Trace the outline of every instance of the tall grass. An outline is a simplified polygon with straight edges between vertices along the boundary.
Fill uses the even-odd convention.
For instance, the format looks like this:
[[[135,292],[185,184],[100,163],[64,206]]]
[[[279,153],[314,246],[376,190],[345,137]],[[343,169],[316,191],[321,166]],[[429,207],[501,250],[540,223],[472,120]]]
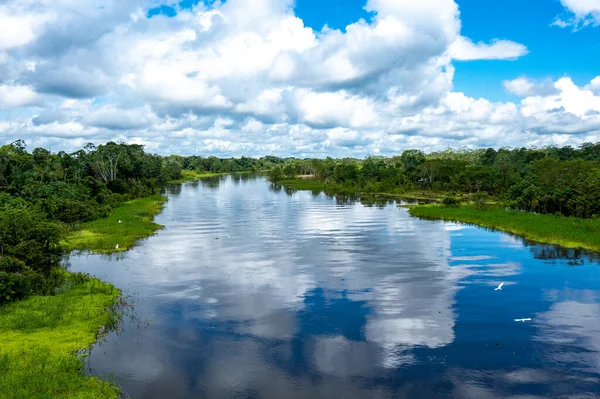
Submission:
[[[376,194],[382,196],[397,197],[402,199],[422,201],[431,201],[440,200],[448,194],[444,192],[439,192],[427,190],[415,191],[407,191],[402,188],[392,188],[382,191],[375,187],[362,187],[338,184],[336,183],[326,183],[321,180],[315,179],[302,179],[297,178],[293,179],[286,179],[277,181],[276,183],[291,189],[302,190],[321,191],[333,194],[346,194],[369,195]]]
[[[409,207],[409,211],[412,216],[428,219],[433,219],[463,222],[508,232],[522,236],[527,239],[543,243],[559,245],[570,248],[580,248],[600,252],[600,220],[548,215],[535,214],[526,212],[511,211],[500,208],[478,209],[472,206],[452,207],[445,207],[437,205],[419,205]]]
[[[0,399],[35,399],[64,398],[115,399],[119,397],[119,389],[113,384],[83,375],[83,365],[81,353],[90,347],[96,340],[100,331],[116,322],[117,316],[114,308],[121,293],[113,286],[91,278],[69,275],[65,289],[55,296],[36,296],[0,307]]]
[[[201,172],[193,170],[183,170],[181,174],[183,175],[180,179],[169,181],[169,184],[180,184],[188,181],[192,181],[197,180],[204,177],[209,177],[221,175],[226,174],[224,173]]]
[[[108,217],[80,224],[71,233],[67,235],[61,243],[68,250],[87,250],[98,253],[106,253],[124,251],[135,244],[137,240],[153,234],[164,226],[162,226],[153,222],[153,217],[161,211],[166,200],[164,196],[150,196],[130,201],[112,210]]]

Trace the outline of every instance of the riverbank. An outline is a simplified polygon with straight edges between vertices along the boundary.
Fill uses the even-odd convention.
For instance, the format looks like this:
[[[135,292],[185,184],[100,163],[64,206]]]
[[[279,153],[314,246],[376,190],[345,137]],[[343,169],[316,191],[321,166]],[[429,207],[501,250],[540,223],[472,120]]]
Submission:
[[[108,253],[124,251],[134,245],[137,240],[150,236],[163,227],[153,221],[155,216],[162,210],[167,197],[156,195],[129,201],[111,211],[108,217],[80,224],[75,230],[68,234],[61,243],[67,251],[77,250],[98,253]]]
[[[400,198],[405,200],[424,201],[428,202],[435,201],[439,201],[449,194],[444,192],[426,191],[427,190],[404,191],[399,189],[390,191],[366,191],[363,189],[359,189],[337,184],[325,184],[323,181],[315,179],[303,179],[298,178],[294,179],[285,179],[275,182],[287,188],[299,190],[322,191],[327,193],[338,194],[374,195]],[[456,197],[461,200],[466,199],[466,196],[460,195]]]
[[[438,205],[412,205],[407,207],[411,216],[427,219],[461,222],[499,230],[518,235],[530,240],[542,243],[558,245],[569,248],[578,248],[592,251],[600,252],[600,220],[537,214],[506,210],[501,208],[478,209],[473,206],[445,207]]]
[[[497,207],[492,200],[486,209],[479,209],[471,205],[465,205],[458,207],[446,207],[433,204],[408,206],[411,216],[434,220],[443,220],[467,223],[503,231],[521,236],[529,240],[542,243],[558,245],[568,248],[578,248],[596,252],[600,252],[600,220],[537,214],[507,210]],[[311,179],[286,179],[276,182],[288,188],[302,190],[322,191],[337,194],[379,195],[424,202],[440,201],[450,193],[422,191],[402,192],[367,192],[334,184],[324,184],[321,180]],[[452,196],[461,202],[469,202],[468,197],[463,194]]]
[[[182,176],[180,179],[169,181],[168,184],[179,184],[190,181],[194,181],[202,178],[209,177],[217,176],[227,174],[227,173],[200,172],[193,170],[183,170],[181,174]]]
[[[85,356],[85,351],[95,343],[103,331],[105,331],[118,320],[116,305],[121,292],[111,285],[79,274],[68,274],[63,291],[53,296],[37,296],[0,306],[0,399],[26,398],[31,399],[64,398],[117,399],[120,395],[118,387],[94,377],[86,376],[83,372],[83,363],[80,357]]]
[[[113,286],[97,279],[65,272],[66,283],[55,296],[33,296],[21,301],[10,303],[0,308],[0,388],[0,399],[33,398],[92,398],[105,399],[120,398],[119,388],[108,382],[84,375],[82,358],[86,356],[85,350],[92,346],[100,336],[118,321],[119,315],[116,306],[120,297],[120,291]],[[152,220],[161,211],[167,199],[162,196],[151,196],[130,201],[112,210],[107,217],[79,225],[76,230],[68,234],[61,243],[66,251],[85,250],[97,253],[110,253],[126,250],[138,240],[153,234],[163,227]]]

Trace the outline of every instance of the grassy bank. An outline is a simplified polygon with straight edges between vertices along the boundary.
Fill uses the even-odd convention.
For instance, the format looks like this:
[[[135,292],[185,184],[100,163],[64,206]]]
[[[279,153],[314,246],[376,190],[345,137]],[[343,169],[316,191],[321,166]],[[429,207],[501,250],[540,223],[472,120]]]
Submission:
[[[180,184],[188,181],[192,181],[200,179],[200,178],[216,176],[226,174],[224,173],[201,172],[191,170],[182,170],[182,176],[180,179],[169,181],[169,184]]]
[[[75,230],[66,236],[62,243],[67,250],[87,250],[98,253],[107,253],[123,251],[134,245],[137,240],[153,234],[163,227],[153,221],[155,215],[161,211],[166,200],[165,197],[159,195],[132,200],[112,210],[107,218],[100,219],[80,224]]]
[[[323,181],[315,179],[286,179],[276,182],[288,188],[299,190],[324,191],[330,193],[366,195],[375,195],[395,197],[409,200],[422,201],[439,201],[449,193],[422,190],[416,191],[404,191],[400,189],[385,192],[377,191],[370,191],[362,188],[358,188],[337,184],[325,184]]]
[[[80,275],[69,275],[64,291],[54,296],[35,296],[22,301],[10,303],[0,308],[0,399],[16,399],[21,398],[36,399],[61,398],[110,399],[119,397],[119,389],[111,384],[83,374],[83,363],[78,353],[90,347],[97,339],[100,331],[117,321],[117,313],[110,308],[116,305],[120,292],[111,285],[92,278],[85,278]]]
[[[559,245],[570,248],[580,248],[600,252],[600,219],[586,219],[548,215],[540,215],[526,212],[508,211],[501,208],[492,208],[481,210],[472,206],[450,207],[444,207],[436,205],[409,206],[409,211],[412,216],[428,219],[463,222],[504,231],[522,236],[527,239],[543,243]]]

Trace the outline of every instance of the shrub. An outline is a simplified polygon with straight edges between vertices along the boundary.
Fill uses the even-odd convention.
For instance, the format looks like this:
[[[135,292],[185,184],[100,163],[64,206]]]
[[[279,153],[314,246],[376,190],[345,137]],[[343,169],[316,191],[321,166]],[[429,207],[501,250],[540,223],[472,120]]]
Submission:
[[[25,263],[12,257],[2,256],[0,258],[0,304],[8,301],[21,299],[29,295],[43,290],[44,280],[43,276],[25,265]]]
[[[272,182],[277,182],[283,178],[283,172],[281,167],[279,166],[277,166],[270,171],[268,175],[268,179]]]
[[[460,205],[460,201],[456,198],[451,196],[447,196],[442,199],[442,205],[446,207],[457,207]]]
[[[487,204],[488,194],[485,192],[477,192],[472,195],[472,199],[476,208],[482,210],[487,209]]]

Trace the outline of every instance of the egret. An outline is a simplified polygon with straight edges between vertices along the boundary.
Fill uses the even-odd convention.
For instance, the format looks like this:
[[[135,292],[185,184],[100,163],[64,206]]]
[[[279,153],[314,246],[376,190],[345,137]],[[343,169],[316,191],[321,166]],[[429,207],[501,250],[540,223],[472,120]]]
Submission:
[[[120,220],[117,222],[120,224],[123,222]]]
[[[115,248],[115,249],[119,249],[119,244],[117,244]]]
[[[495,288],[495,291],[502,290],[502,288],[504,284],[504,282],[503,282],[499,284],[497,288]]]
[[[533,319],[529,318],[525,318],[521,319],[514,319],[516,323],[517,322],[523,322],[523,323],[527,321],[531,321]]]

